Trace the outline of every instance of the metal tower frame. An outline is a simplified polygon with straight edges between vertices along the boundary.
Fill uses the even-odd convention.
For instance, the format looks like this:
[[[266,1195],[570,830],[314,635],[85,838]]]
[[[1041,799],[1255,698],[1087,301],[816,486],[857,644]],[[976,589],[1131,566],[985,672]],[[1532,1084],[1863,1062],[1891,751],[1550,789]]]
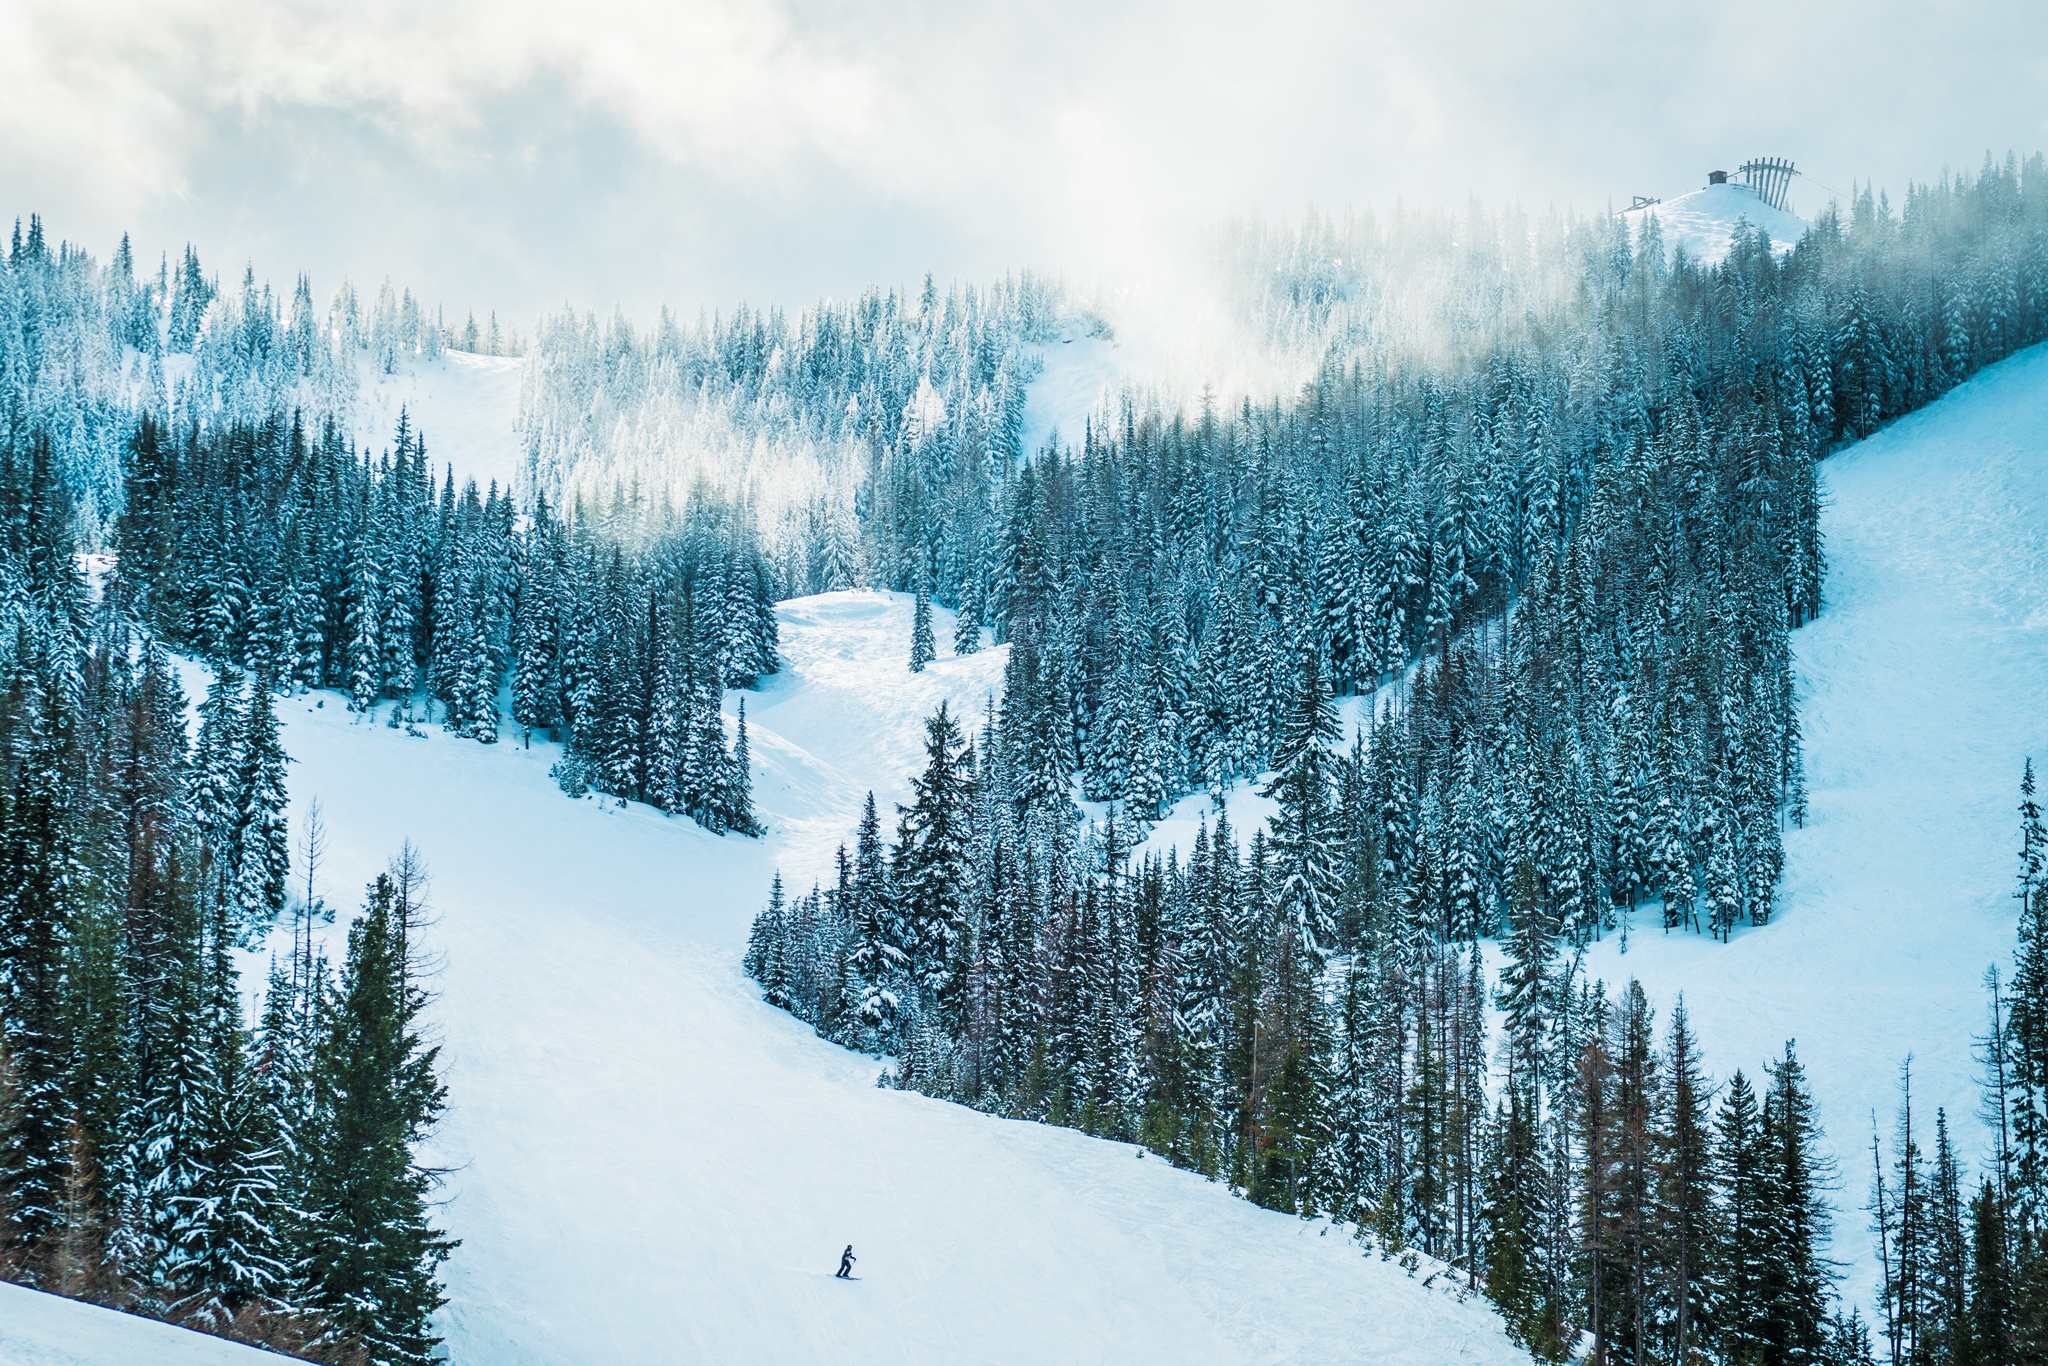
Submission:
[[[1744,163],[1739,169],[1746,185],[1768,204],[1781,211],[1785,209],[1790,180],[1797,173],[1792,161],[1784,158],[1762,158]]]

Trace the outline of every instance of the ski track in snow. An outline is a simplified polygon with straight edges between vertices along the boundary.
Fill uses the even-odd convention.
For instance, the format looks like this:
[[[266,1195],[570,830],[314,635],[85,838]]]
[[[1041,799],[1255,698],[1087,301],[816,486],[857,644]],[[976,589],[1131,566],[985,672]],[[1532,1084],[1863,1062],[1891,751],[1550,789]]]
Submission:
[[[350,716],[333,693],[282,705],[296,818],[319,796],[332,834],[324,888],[345,909],[404,838],[416,842],[432,869],[441,1034],[452,1106],[428,1158],[451,1169],[442,1219],[463,1244],[447,1267],[452,1359],[469,1362],[1042,1362],[1505,1362],[1517,1359],[1487,1307],[1422,1285],[1324,1225],[1262,1211],[1137,1149],[874,1087],[882,1063],[835,1047],[763,1001],[737,967],[747,928],[778,865],[795,891],[826,875],[871,786],[888,823],[922,757],[922,719],[945,698],[973,728],[1004,667],[1000,648],[908,673],[909,598],[845,592],[783,605],[785,670],[747,699],[766,840],[719,839],[644,807],[565,799],[546,775],[555,747],[522,749],[515,729],[493,748],[430,733],[426,740]],[[832,1282],[838,1251],[853,1242],[861,1284]]]

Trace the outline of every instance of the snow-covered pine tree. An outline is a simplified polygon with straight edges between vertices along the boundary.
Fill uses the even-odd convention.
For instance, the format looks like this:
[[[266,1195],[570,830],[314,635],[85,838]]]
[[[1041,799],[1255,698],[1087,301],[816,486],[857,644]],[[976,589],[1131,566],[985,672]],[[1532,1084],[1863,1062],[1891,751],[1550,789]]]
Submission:
[[[915,593],[909,667],[912,673],[920,672],[937,657],[935,636],[933,631],[930,575],[928,569],[921,569],[917,577]]]
[[[856,839],[856,852],[845,898],[849,940],[841,1008],[848,1033],[842,1041],[865,1051],[880,1051],[892,1046],[910,970],[909,936],[901,918],[892,874],[882,840],[874,793],[868,792]]]
[[[913,803],[899,809],[899,824],[891,862],[891,875],[908,935],[909,971],[921,1008],[935,1013],[951,1027],[957,1025],[962,986],[956,952],[967,929],[965,910],[974,763],[974,751],[943,701],[938,711],[925,722],[925,768],[912,782]]]
[[[718,795],[718,816],[722,829],[749,836],[763,833],[755,816],[751,800],[751,750],[745,711],[745,700],[739,699],[734,740]]]
[[[253,679],[247,708],[240,720],[233,802],[232,872],[227,882],[234,913],[229,933],[237,942],[250,943],[266,933],[284,909],[290,867],[287,824],[286,757],[279,739],[272,694],[265,679]]]
[[[230,884],[239,870],[237,829],[241,815],[242,749],[247,733],[241,696],[241,679],[230,666],[216,670],[199,709],[201,723],[190,769],[188,800],[195,830],[218,885]]]
[[[1340,736],[1335,710],[1323,681],[1316,652],[1305,652],[1292,705],[1279,743],[1274,775],[1262,792],[1279,803],[1279,813],[1271,824],[1271,847],[1279,886],[1274,915],[1294,927],[1294,949],[1318,964],[1333,949],[1341,881],[1336,859],[1330,751]]]
[[[174,1299],[167,1306],[176,1318],[218,1332],[236,1323],[239,1318],[272,1310],[288,1287],[282,1231],[287,1215],[278,1189],[283,1163],[274,1116],[251,1065],[227,917],[217,914],[206,954],[203,1026],[198,1042],[206,1051],[182,1139],[190,1146],[175,1180],[178,1190],[165,1198],[170,1218],[161,1267]]]
[[[415,1162],[414,1148],[443,1110],[446,1092],[437,1075],[438,1052],[419,1035],[426,995],[408,981],[396,888],[388,875],[380,874],[369,889],[364,911],[351,928],[347,960],[326,1017],[314,1065],[314,1145],[307,1162],[305,1247],[300,1267],[305,1305],[326,1319],[332,1345],[385,1366],[425,1366],[437,1356],[432,1317],[443,1301],[435,1271],[455,1245],[431,1226],[426,1201],[433,1177]]]
[[[652,658],[643,753],[643,790],[648,802],[664,812],[675,813],[685,809],[681,784],[690,736],[688,703],[677,658],[677,646],[655,599],[650,599],[649,629]]]
[[[345,683],[351,710],[369,712],[382,693],[386,679],[383,672],[384,652],[380,635],[383,614],[382,593],[373,519],[370,513],[371,494],[365,489],[364,507],[351,540],[347,572],[348,594],[345,603],[343,656]]]

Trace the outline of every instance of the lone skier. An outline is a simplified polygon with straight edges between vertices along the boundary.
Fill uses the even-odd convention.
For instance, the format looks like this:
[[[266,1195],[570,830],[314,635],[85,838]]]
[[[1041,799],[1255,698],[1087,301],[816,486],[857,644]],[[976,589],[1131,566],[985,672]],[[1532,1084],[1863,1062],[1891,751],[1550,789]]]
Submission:
[[[852,1279],[851,1270],[856,1260],[851,1243],[843,1251],[836,1278]]]

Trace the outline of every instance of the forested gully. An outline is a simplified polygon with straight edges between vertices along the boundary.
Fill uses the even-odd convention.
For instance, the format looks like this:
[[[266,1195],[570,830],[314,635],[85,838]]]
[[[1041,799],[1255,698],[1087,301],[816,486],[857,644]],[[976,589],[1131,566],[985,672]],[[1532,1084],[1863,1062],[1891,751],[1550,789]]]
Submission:
[[[1291,403],[1181,412],[1129,401],[1076,449],[1038,452],[987,494],[983,516],[866,525],[887,584],[957,609],[955,651],[1008,642],[1004,695],[986,717],[932,716],[922,771],[889,830],[872,800],[832,874],[801,892],[777,881],[745,960],[771,1000],[849,1046],[892,1057],[898,1086],[1138,1143],[1273,1208],[1350,1223],[1387,1255],[1430,1260],[1496,1301],[1516,1338],[1547,1359],[1580,1349],[1614,1361],[1864,1362],[1871,1326],[1838,1310],[1826,1196],[1835,1179],[1794,1044],[1756,1070],[1709,1080],[1680,1002],[1659,1023],[1640,987],[1586,982],[1574,951],[1646,904],[1666,932],[1727,937],[1772,918],[1785,824],[1805,817],[1789,633],[1825,608],[1815,462],[2048,332],[2048,170],[2038,158],[1912,191],[1901,212],[1866,192],[1782,256],[1748,229],[1708,268],[1608,222],[1514,234],[1477,220],[1469,237],[1368,221],[1240,240],[1248,317],[1277,337],[1327,340],[1330,358]],[[2021,1362],[2048,1350],[2030,1158],[1976,1199],[1996,1234],[1957,1255],[1954,1153],[1926,1185],[1912,1154],[1882,1196],[1895,1360]],[[2033,984],[2014,991],[1995,1093],[2018,1133],[2031,1105]],[[1160,852],[1143,841],[1169,801],[1206,788],[1218,796],[1190,848]],[[960,467],[902,440],[877,456],[882,476],[956,491]],[[1255,781],[1276,812],[1260,829],[1236,829],[1221,798],[1237,780]],[[1425,345],[1375,341],[1373,328],[1433,305],[1449,318]],[[1420,305],[1399,284],[1427,260],[1458,283]],[[923,609],[908,666],[937,654]],[[1361,696],[1347,744],[1337,700]],[[1077,797],[1107,804],[1084,824]]]

